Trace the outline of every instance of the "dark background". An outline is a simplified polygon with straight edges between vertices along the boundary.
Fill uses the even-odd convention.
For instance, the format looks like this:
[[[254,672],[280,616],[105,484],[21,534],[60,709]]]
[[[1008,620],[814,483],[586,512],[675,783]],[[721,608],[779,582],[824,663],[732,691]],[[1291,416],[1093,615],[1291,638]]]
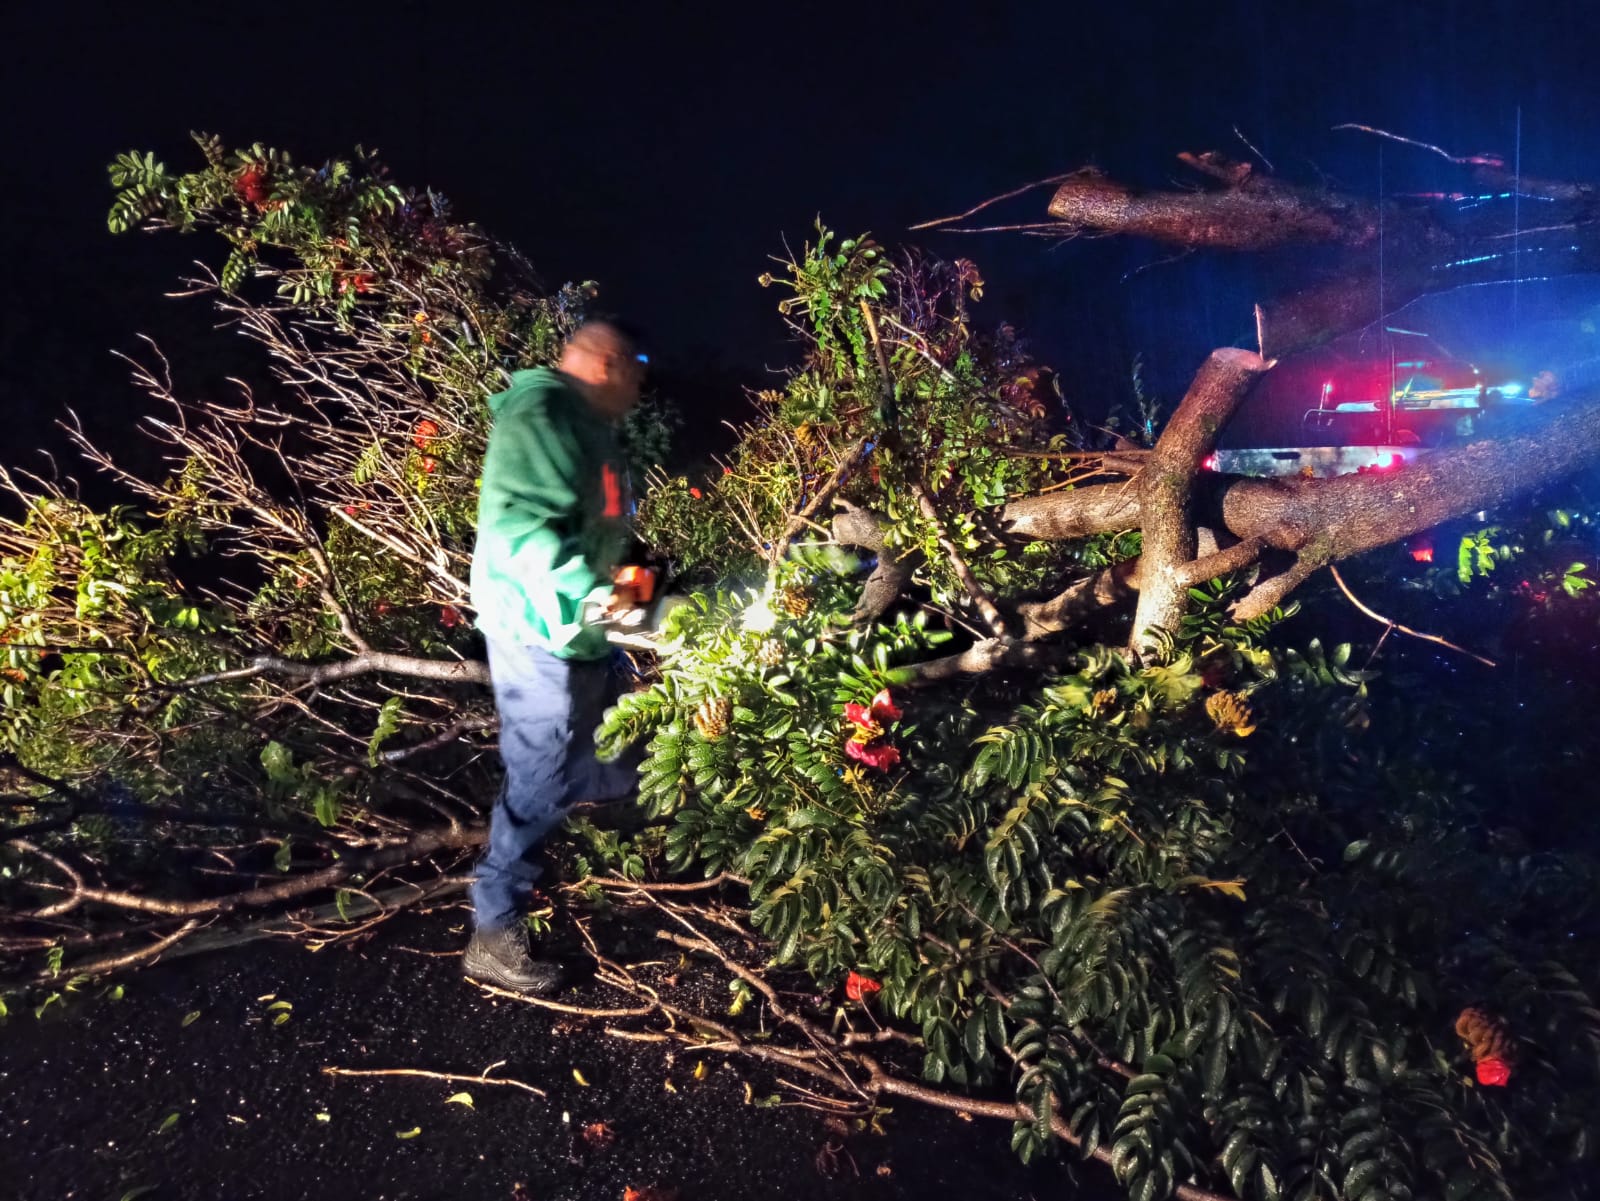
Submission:
[[[380,148],[403,183],[440,188],[465,216],[521,246],[550,282],[594,277],[609,304],[637,318],[678,377],[685,407],[721,417],[729,377],[756,383],[787,356],[772,294],[755,286],[767,256],[804,241],[818,213],[836,228],[976,258],[990,284],[979,319],[1016,323],[1063,372],[1068,395],[1092,407],[1125,392],[1132,355],[1144,352],[1147,380],[1170,397],[1212,345],[1251,338],[1252,275],[1235,263],[1194,258],[1137,271],[1165,257],[1156,247],[1082,240],[1058,246],[1013,235],[906,235],[905,228],[1020,184],[1089,163],[1149,184],[1182,178],[1174,153],[1212,148],[1247,157],[1235,126],[1287,177],[1368,192],[1462,186],[1462,173],[1438,157],[1330,127],[1348,120],[1383,126],[1460,152],[1519,149],[1526,172],[1594,178],[1600,141],[1596,19],[1580,0],[1298,5],[1261,0],[1203,4],[802,5],[301,3],[6,6],[0,130],[0,404],[10,442],[0,459],[19,462],[70,404],[97,430],[119,429],[133,395],[110,351],[149,331],[193,369],[224,374],[236,349],[227,339],[201,339],[208,315],[159,296],[191,257],[220,258],[215,242],[107,234],[105,163],[120,149],[152,149],[176,168],[199,163],[188,130],[217,131],[231,146],[262,140],[314,162],[362,143]],[[1041,218],[1046,192],[1006,210],[1015,221]]]

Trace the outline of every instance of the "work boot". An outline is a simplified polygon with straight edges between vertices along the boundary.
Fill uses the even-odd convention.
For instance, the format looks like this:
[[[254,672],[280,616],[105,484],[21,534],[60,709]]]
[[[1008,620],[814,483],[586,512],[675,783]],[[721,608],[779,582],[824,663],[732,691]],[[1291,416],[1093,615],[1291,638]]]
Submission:
[[[481,929],[475,932],[463,956],[463,971],[466,978],[514,992],[536,996],[547,996],[557,991],[566,977],[563,968],[555,962],[535,959],[529,953],[526,931],[521,925],[494,929]]]

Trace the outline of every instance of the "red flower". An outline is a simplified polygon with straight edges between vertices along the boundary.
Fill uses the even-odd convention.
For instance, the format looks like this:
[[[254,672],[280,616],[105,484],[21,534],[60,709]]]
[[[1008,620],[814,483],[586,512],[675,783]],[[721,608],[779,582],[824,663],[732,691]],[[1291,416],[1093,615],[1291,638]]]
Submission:
[[[421,468],[423,472],[429,474],[434,473],[437,469],[438,464],[436,459],[430,456],[424,456],[421,461]]]
[[[1510,1066],[1502,1059],[1495,1057],[1486,1057],[1476,1063],[1476,1073],[1478,1082],[1482,1085],[1503,1087],[1507,1085],[1511,1074]]]
[[[381,616],[386,614],[391,608],[390,602],[385,598],[379,597],[374,604],[374,610],[377,615]]]
[[[879,721],[897,721],[903,717],[903,712],[894,704],[890,690],[886,688],[875,695],[870,706],[870,711],[873,718]]]
[[[347,516],[354,517],[356,516],[358,511],[356,505],[346,505],[343,510]]]
[[[413,442],[420,449],[425,449],[427,443],[439,436],[440,429],[436,422],[429,419],[424,419],[418,422],[413,435]]]
[[[900,762],[901,754],[898,748],[883,740],[863,743],[853,738],[846,742],[845,751],[847,756],[877,770],[886,771],[892,770]]]
[[[723,466],[723,476],[731,476],[733,473],[731,467]]]
[[[257,207],[261,207],[268,197],[266,173],[262,167],[255,165],[248,166],[236,177],[234,185],[236,193],[240,198]]]
[[[880,983],[851,970],[847,975],[845,983],[845,994],[848,1000],[862,1002],[867,997],[880,991],[882,987]]]
[[[689,492],[692,498],[698,500],[702,499],[702,491],[697,487],[690,487]]]
[[[441,606],[439,623],[446,628],[451,629],[463,624],[464,619],[459,609],[452,605]]]
[[[854,702],[847,702],[844,707],[844,715],[847,720],[864,730],[877,731],[880,724],[887,721],[897,721],[903,717],[903,711],[894,704],[890,690],[886,688],[880,691],[872,700],[869,706],[863,706]]]

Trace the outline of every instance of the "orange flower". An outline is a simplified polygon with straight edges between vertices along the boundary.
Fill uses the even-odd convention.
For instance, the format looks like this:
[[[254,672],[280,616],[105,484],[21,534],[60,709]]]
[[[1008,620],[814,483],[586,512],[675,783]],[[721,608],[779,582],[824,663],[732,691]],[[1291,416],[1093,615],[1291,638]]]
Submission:
[[[432,474],[437,470],[438,464],[437,459],[431,456],[424,456],[421,460],[421,468],[424,473]]]
[[[439,436],[440,429],[436,422],[429,419],[421,419],[415,428],[413,439],[414,444],[420,449],[424,449],[428,442]]]
[[[1487,1057],[1476,1063],[1476,1074],[1478,1082],[1482,1085],[1503,1087],[1508,1084],[1511,1073],[1510,1066],[1502,1059],[1495,1057]]]
[[[703,495],[701,491],[698,487],[690,487],[689,492],[692,498],[699,500],[703,498]]]
[[[875,980],[851,970],[847,975],[844,988],[846,998],[852,1001],[863,1002],[869,996],[881,991],[881,984]]]

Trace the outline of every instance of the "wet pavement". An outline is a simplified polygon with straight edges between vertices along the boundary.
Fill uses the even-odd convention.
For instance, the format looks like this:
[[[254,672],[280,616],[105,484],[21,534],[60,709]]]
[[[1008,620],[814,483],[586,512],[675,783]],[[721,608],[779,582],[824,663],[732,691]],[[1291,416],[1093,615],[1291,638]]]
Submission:
[[[181,960],[129,975],[119,1001],[87,992],[35,1015],[15,1008],[0,1030],[0,1195],[26,1201],[230,1201],[247,1199],[621,1201],[629,1188],[686,1201],[954,1198],[970,1201],[1074,1196],[1068,1172],[1059,1162],[1025,1168],[1008,1152],[1009,1127],[900,1103],[884,1120],[884,1134],[841,1131],[813,1109],[759,1105],[780,1091],[764,1067],[719,1057],[606,1038],[594,1025],[484,996],[461,981],[455,952],[464,940],[465,908],[451,902],[427,914],[397,916],[365,942],[313,951],[276,941]],[[494,1073],[546,1089],[544,1099],[513,1089],[412,1078],[333,1079],[321,1068],[410,1068],[475,1076],[502,1059]],[[1086,1198],[1109,1195],[1103,1168],[1078,1169]],[[617,1005],[617,997],[588,983],[567,1000]]]

